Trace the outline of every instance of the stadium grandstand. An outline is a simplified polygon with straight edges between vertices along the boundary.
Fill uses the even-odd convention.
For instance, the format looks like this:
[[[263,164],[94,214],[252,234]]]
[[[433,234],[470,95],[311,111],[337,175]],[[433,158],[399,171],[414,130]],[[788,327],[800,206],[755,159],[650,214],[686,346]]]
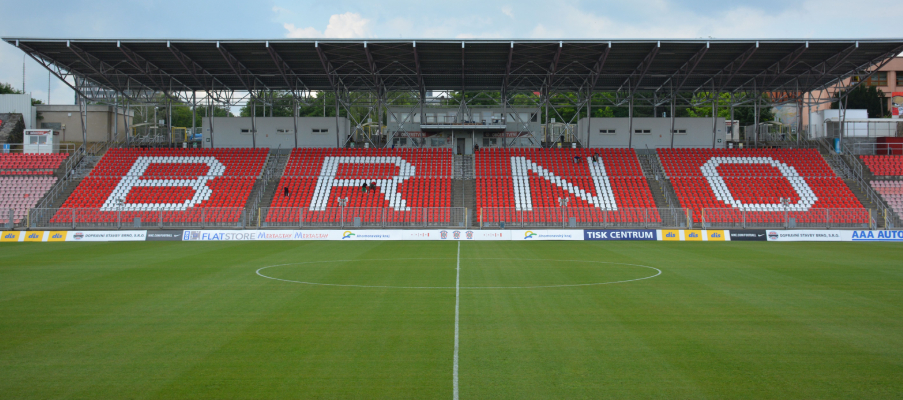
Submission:
[[[539,40],[527,41],[493,40],[105,40],[4,38],[74,89],[83,115],[88,104],[107,104],[120,108],[181,105],[192,107],[195,138],[167,122],[166,133],[149,139],[129,130],[105,143],[88,142],[88,124],[82,123],[83,144],[73,155],[3,154],[0,158],[0,210],[0,222],[26,228],[158,227],[449,227],[840,228],[898,227],[903,206],[902,155],[882,155],[878,144],[865,152],[862,138],[847,138],[842,128],[832,136],[811,135],[801,121],[780,138],[760,130],[759,110],[777,104],[795,103],[801,109],[829,102],[859,85],[903,50],[903,40]],[[253,110],[248,118],[197,115],[197,107],[242,107]],[[755,122],[741,134],[734,130],[734,111],[752,108]],[[690,107],[711,107],[711,118],[688,118],[676,111]],[[600,109],[626,109],[626,118],[601,118],[593,112]],[[299,116],[299,109],[319,101],[323,108],[321,116]],[[719,117],[719,109],[729,108],[729,118]]]

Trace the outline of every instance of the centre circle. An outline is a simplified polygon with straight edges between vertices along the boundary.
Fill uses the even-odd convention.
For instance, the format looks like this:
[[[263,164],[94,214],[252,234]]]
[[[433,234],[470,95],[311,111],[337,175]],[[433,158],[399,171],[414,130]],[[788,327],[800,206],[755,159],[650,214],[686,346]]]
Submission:
[[[455,282],[457,271],[455,258],[400,258],[394,259],[327,260],[279,264],[262,267],[256,270],[257,275],[271,280],[309,285],[366,288],[417,289],[456,289],[445,282]],[[657,268],[644,265],[604,261],[494,258],[461,258],[467,266],[461,268],[462,289],[476,290],[483,289],[531,289],[604,285],[633,282],[654,278],[663,272]],[[508,261],[501,265],[497,261]]]

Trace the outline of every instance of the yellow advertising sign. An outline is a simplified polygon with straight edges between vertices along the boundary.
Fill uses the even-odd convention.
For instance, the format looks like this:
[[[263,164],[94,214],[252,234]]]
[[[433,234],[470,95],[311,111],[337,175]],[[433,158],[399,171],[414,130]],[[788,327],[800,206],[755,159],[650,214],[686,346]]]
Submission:
[[[684,233],[684,240],[689,241],[702,241],[704,236],[703,231],[699,230],[685,230]]]
[[[708,241],[724,241],[726,240],[725,235],[726,237],[725,231],[721,230],[708,230],[710,231],[706,231],[706,236]]]
[[[2,231],[2,234],[0,234],[0,242],[18,242],[21,232],[17,231]]]
[[[663,241],[680,241],[681,239],[681,231],[679,230],[662,230],[661,232]]]
[[[44,231],[27,231],[21,233],[25,235],[24,237],[24,241],[29,242],[41,242],[45,233]]]
[[[50,242],[62,242],[66,240],[66,238],[67,232],[63,231],[50,231],[49,233],[48,231],[47,241]]]

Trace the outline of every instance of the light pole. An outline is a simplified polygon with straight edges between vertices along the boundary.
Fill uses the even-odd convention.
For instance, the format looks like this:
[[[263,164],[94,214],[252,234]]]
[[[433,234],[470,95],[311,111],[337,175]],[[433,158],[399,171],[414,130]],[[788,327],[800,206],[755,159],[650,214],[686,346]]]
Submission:
[[[559,197],[558,200],[560,208],[561,208],[562,224],[563,228],[567,226],[566,216],[567,212],[566,206],[567,207],[569,200],[569,198],[564,197]]]
[[[340,204],[341,209],[340,213],[341,227],[344,228],[344,209],[347,204],[348,200],[348,197],[344,198],[338,198],[339,206]]]

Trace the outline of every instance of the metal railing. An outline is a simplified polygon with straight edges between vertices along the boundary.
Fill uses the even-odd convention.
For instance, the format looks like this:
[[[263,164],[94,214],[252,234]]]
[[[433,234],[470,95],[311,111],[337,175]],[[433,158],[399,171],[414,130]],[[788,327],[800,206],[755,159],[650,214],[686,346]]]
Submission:
[[[274,207],[264,207],[259,210],[259,228],[277,227],[288,228],[344,228],[348,227],[363,228],[400,228],[431,227],[465,227],[470,226],[466,208],[461,207],[431,208],[424,208],[412,207],[408,210],[402,211],[390,208],[331,207],[321,211],[312,211],[306,207],[294,207],[290,208]]]
[[[51,187],[41,200],[36,204],[36,208],[49,208],[53,204],[66,188],[72,179],[72,171],[75,170],[85,157],[86,153],[84,144],[75,149],[72,153],[63,163],[61,167],[61,177]]]
[[[699,219],[703,228],[717,228],[721,229],[770,228],[790,229],[813,228],[835,228],[878,229],[872,210],[866,209],[815,208],[804,211],[746,211],[735,208],[702,208],[699,214]]]
[[[204,228],[219,227],[242,228],[246,226],[248,222],[243,208],[236,207],[226,208],[214,208],[193,208],[183,211],[158,210],[154,211],[102,211],[98,208],[63,208],[59,209],[35,208],[28,211],[28,227],[33,228],[87,229],[92,228],[120,229],[129,228]]]
[[[691,227],[692,216],[690,210],[682,208],[621,208],[617,210],[603,210],[598,208],[564,207],[533,208],[532,210],[518,210],[510,206],[509,208],[479,208],[476,212],[475,218],[482,228],[524,228],[543,227],[576,228],[652,228],[672,227],[681,228]]]

